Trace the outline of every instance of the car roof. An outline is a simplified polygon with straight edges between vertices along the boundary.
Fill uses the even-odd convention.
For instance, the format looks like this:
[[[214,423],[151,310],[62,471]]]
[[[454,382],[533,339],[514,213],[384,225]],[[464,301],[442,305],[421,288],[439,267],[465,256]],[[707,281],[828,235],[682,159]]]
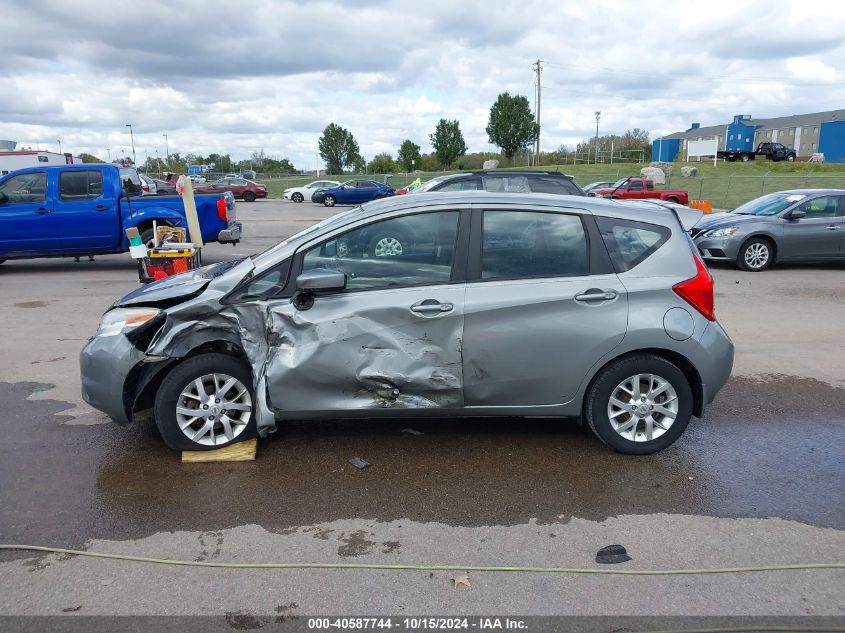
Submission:
[[[555,207],[561,209],[584,210],[594,214],[614,217],[633,218],[646,222],[651,222],[664,224],[669,217],[673,223],[674,214],[672,210],[654,201],[650,202],[626,200],[621,201],[595,197],[538,193],[500,193],[481,191],[461,191],[459,192],[433,192],[417,193],[412,196],[399,196],[380,199],[365,203],[360,208],[360,215],[356,214],[350,221],[376,216],[397,211],[424,208],[450,206],[460,208],[472,204],[506,205],[516,207],[523,205]]]
[[[784,190],[772,193],[791,195],[804,195],[829,194],[845,194],[845,189],[827,188],[807,188],[803,189],[796,189]]]
[[[553,176],[562,177],[574,180],[574,176],[557,171],[551,170],[546,171],[540,170],[498,170],[479,170],[468,172],[463,172],[452,174],[447,174],[437,177],[442,179],[463,177],[464,176],[490,175],[509,176],[523,176],[532,175]]]

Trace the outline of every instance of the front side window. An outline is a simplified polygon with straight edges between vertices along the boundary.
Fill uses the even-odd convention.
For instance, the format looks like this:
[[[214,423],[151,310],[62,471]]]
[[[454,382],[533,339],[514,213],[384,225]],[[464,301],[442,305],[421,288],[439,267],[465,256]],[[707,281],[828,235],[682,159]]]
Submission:
[[[481,275],[483,279],[508,279],[583,275],[588,273],[587,239],[580,217],[576,215],[522,211],[485,211],[483,217],[482,258]]]
[[[450,281],[456,240],[459,211],[445,211],[390,218],[352,230],[306,251],[303,261],[303,272],[316,269],[324,269],[347,273],[347,290],[376,289],[445,283]]]
[[[529,177],[530,190],[535,193],[543,193],[563,195],[583,195],[582,192],[575,183],[566,178],[544,177],[532,177]]]
[[[671,230],[667,227],[641,222],[605,217],[597,217],[596,220],[616,271],[621,273],[632,269],[658,250],[671,236]]]
[[[36,172],[17,175],[12,177],[0,185],[0,202],[19,203],[38,203],[45,202],[46,194],[47,176],[45,172]]]
[[[74,200],[81,200],[99,198],[103,192],[103,179],[102,172],[98,170],[92,170],[90,171],[65,171],[60,174],[59,181],[60,198],[67,201]]]
[[[629,188],[630,191],[640,191],[643,189],[643,185],[642,181],[631,181]]]
[[[825,218],[836,217],[838,214],[838,196],[824,196],[808,200],[797,208],[805,212],[807,218]]]

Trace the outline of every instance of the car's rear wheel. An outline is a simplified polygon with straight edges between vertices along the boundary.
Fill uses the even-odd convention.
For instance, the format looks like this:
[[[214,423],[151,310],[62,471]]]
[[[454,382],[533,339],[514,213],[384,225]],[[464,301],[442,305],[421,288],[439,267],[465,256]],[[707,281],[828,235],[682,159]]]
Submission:
[[[794,162],[795,158],[795,156],[791,154],[787,156],[786,160],[789,162]]]
[[[770,242],[761,238],[752,238],[743,244],[739,252],[737,260],[737,264],[740,269],[751,272],[759,272],[765,270],[771,266],[773,259],[773,250]]]
[[[749,161],[749,157],[747,154],[743,154],[740,159],[743,162],[747,162]]]
[[[243,200],[246,202],[254,202],[256,198],[256,194],[250,191],[246,191],[243,195]]]
[[[301,193],[295,192],[291,197],[292,201],[296,203],[302,203],[304,199],[303,195]]]
[[[669,197],[668,199],[667,197],[667,202],[674,203],[679,203],[679,201],[677,198],[673,197]]]
[[[166,376],[157,394],[154,409],[156,424],[165,443],[171,448],[177,450],[210,450],[255,437],[257,433],[253,404],[254,394],[250,369],[239,359],[224,354],[210,353],[189,358],[178,365]]]
[[[660,451],[674,443],[683,432],[691,419],[693,407],[692,389],[684,373],[667,359],[650,354],[642,354],[621,359],[605,368],[597,377],[589,390],[585,406],[585,416],[590,427],[598,438],[617,452],[629,454],[648,454]]]
[[[328,194],[324,196],[323,201],[324,206],[328,207],[332,207],[335,206],[336,201],[335,196],[331,195],[332,194]]]

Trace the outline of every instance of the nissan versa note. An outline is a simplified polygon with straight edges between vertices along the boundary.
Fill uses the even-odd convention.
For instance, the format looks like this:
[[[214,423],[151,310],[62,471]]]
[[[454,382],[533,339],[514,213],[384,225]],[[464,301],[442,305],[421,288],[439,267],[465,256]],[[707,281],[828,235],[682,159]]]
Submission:
[[[275,431],[277,420],[375,417],[548,416],[584,419],[599,439],[617,452],[649,454],[671,445],[724,385],[732,369],[733,344],[714,316],[713,281],[686,232],[701,215],[684,207],[560,195],[441,192],[380,200],[340,213],[257,255],[235,262],[219,263],[142,287],[116,302],[80,355],[83,399],[125,425],[136,412],[151,408],[164,442],[175,450],[205,450]]]

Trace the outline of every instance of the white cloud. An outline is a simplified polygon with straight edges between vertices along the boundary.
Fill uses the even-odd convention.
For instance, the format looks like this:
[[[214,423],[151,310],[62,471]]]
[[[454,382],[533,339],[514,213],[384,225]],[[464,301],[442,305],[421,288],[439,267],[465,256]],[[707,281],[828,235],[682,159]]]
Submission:
[[[307,2],[256,0],[235,10],[230,2],[181,2],[178,6],[159,0],[145,2],[144,14],[163,18],[144,21],[122,4],[77,0],[70,4],[34,0],[4,6],[4,35],[0,44],[0,136],[28,144],[53,144],[60,137],[65,149],[115,155],[130,148],[125,123],[133,123],[139,155],[164,153],[163,133],[167,131],[171,152],[230,153],[240,159],[255,149],[286,156],[302,167],[313,167],[317,137],[331,120],[353,131],[365,156],[395,151],[406,137],[430,151],[428,136],[439,118],[459,119],[470,151],[487,151],[486,122],[489,107],[502,90],[526,95],[533,104],[533,60],[543,58],[543,148],[574,143],[595,133],[594,110],[602,110],[601,132],[620,132],[633,127],[648,129],[654,136],[686,128],[694,120],[706,125],[725,122],[738,112],[762,117],[839,108],[845,102],[843,29],[845,22],[836,2],[713,0],[707,3],[650,1],[634,3],[531,0],[506,7],[487,1],[430,0],[423,8],[416,2]]]

